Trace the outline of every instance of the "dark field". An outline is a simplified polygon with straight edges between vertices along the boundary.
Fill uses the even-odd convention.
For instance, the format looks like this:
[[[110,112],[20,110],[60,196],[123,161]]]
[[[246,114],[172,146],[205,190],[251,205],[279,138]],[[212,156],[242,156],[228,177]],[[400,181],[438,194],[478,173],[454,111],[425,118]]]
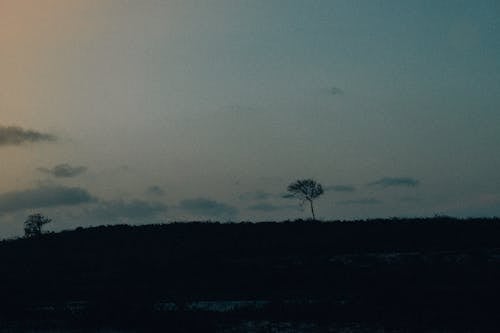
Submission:
[[[100,327],[141,331],[161,327],[179,331],[263,332],[382,331],[498,331],[500,324],[500,219],[457,220],[444,217],[430,219],[400,219],[345,222],[320,222],[302,221],[275,223],[181,223],[139,226],[106,226],[47,234],[37,238],[2,241],[0,245],[0,319],[3,327],[27,327],[95,330]]]

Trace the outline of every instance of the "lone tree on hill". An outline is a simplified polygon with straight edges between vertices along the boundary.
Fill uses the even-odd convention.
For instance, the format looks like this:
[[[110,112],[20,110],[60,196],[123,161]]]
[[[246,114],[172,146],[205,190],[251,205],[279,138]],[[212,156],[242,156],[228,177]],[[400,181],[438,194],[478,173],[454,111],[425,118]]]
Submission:
[[[321,184],[312,179],[301,179],[303,180],[298,180],[290,184],[287,188],[288,194],[284,196],[288,198],[294,197],[300,199],[302,206],[306,201],[309,202],[313,220],[316,220],[314,211],[313,200],[318,197],[324,193],[324,191]]]
[[[29,238],[34,237],[41,235],[42,231],[42,226],[52,221],[53,220],[49,219],[38,213],[30,215],[29,215],[27,220],[24,223],[24,225],[25,237]]]

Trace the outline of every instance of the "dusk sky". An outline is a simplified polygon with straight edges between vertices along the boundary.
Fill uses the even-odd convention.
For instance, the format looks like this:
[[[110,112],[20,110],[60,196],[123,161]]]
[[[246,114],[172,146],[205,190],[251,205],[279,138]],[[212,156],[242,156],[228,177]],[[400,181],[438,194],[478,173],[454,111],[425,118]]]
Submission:
[[[121,223],[156,223],[193,220],[232,221],[284,220],[309,217],[308,209],[301,210],[297,201],[283,198],[287,185],[298,178],[315,178],[327,191],[316,203],[317,216],[322,220],[445,215],[463,217],[500,215],[500,6],[499,0],[342,1],[323,0],[0,0],[0,238],[22,235],[22,223],[30,213],[39,212],[55,220],[47,229],[58,230],[93,225]]]

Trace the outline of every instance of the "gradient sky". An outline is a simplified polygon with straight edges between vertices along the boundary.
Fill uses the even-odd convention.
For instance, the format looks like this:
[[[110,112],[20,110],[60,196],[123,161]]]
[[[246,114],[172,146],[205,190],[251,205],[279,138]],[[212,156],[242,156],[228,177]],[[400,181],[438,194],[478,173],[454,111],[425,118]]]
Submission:
[[[296,179],[313,177],[328,190],[317,202],[317,215],[323,219],[343,219],[444,214],[466,217],[500,215],[500,1],[445,0],[399,1],[270,0],[0,0],[0,237],[22,235],[22,221],[33,211],[53,217],[52,230],[111,223],[154,223],[184,220],[254,221],[308,217],[308,210],[301,210],[296,201],[282,198],[288,184]]]

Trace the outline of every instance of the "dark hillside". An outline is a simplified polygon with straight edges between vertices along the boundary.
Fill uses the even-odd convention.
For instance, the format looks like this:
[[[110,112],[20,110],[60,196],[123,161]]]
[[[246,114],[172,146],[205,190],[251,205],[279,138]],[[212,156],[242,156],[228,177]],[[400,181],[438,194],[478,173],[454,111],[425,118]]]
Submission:
[[[178,223],[163,225],[129,226],[125,225],[96,227],[43,235],[39,238],[4,241],[0,244],[0,284],[2,315],[7,317],[44,304],[64,304],[77,301],[101,311],[144,311],[161,302],[173,302],[181,308],[189,301],[212,300],[266,300],[278,304],[309,304],[309,311],[299,310],[300,315],[329,316],[353,317],[380,321],[387,317],[409,320],[446,320],[450,316],[469,323],[479,320],[488,323],[496,318],[493,314],[500,309],[500,219],[455,220],[448,218],[402,220],[375,220],[351,222],[304,222],[219,224],[215,223]]]

